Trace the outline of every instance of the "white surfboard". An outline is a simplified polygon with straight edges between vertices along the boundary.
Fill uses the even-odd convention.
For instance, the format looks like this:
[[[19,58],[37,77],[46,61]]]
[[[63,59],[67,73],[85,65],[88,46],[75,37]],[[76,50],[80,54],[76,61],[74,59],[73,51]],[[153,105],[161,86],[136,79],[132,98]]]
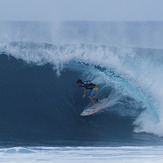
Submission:
[[[100,102],[95,103],[95,107],[97,108],[93,109],[90,109],[90,106],[86,109],[79,115],[84,116],[88,116],[96,113],[104,108],[105,108],[109,101],[109,98],[105,98],[101,100],[100,101]]]

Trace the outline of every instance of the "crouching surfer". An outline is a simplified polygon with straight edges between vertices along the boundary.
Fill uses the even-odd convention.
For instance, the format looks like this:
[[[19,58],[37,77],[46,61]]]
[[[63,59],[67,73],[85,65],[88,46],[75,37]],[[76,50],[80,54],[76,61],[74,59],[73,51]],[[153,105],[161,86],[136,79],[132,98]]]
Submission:
[[[76,80],[78,81],[76,82],[79,87],[83,87],[84,88],[84,92],[83,97],[84,99],[86,95],[86,91],[87,89],[90,90],[88,97],[90,100],[92,104],[92,108],[91,106],[90,109],[95,109],[95,105],[94,100],[97,102],[100,100],[97,98],[95,98],[95,96],[99,89],[96,84],[93,84],[90,80],[88,81],[82,82],[82,80],[78,79],[80,80]]]

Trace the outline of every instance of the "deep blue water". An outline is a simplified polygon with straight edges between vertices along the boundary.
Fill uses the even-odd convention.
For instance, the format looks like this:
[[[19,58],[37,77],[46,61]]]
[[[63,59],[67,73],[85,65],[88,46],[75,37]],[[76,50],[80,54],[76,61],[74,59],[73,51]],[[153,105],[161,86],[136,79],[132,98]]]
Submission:
[[[40,23],[18,22],[12,22],[5,31],[4,22],[1,26],[4,36],[1,42],[0,51],[0,146],[7,146],[41,145],[50,146],[75,146],[80,145],[85,146],[89,145],[104,146],[137,145],[160,145],[163,143],[162,110],[162,93],[163,87],[162,83],[163,57],[163,50],[161,49],[160,38],[147,42],[147,38],[142,31],[150,33],[151,29],[155,31],[151,36],[155,39],[157,32],[153,29],[156,27],[161,30],[162,24],[130,23],[126,25],[122,24],[106,23],[81,23],[83,22],[62,24],[59,28],[60,36],[57,32],[58,41],[54,36],[54,41],[48,30],[44,32],[45,29],[49,29],[49,25],[44,25]],[[80,114],[89,103],[89,99],[82,99],[83,90],[77,87],[76,82],[79,78],[86,80],[90,79],[99,86],[100,90],[97,96],[100,98],[109,97],[110,101],[109,106],[100,112],[89,117],[80,117]],[[37,34],[31,30],[37,27],[39,27]],[[10,29],[13,25],[13,31]],[[153,46],[151,48],[146,46]]]

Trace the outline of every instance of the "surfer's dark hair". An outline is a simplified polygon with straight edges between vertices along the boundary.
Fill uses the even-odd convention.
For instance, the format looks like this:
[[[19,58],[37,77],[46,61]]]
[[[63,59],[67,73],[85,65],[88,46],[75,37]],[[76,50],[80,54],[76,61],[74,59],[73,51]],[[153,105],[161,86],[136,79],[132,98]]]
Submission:
[[[79,79],[75,82],[77,83],[81,83],[82,84],[83,83],[81,79]]]

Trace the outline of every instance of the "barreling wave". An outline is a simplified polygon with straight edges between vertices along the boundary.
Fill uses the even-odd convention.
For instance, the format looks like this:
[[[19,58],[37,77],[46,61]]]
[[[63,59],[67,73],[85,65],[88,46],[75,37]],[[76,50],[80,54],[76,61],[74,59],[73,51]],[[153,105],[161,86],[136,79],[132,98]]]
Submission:
[[[141,132],[151,133],[159,136],[163,136],[163,117],[162,104],[163,91],[162,78],[161,74],[163,69],[163,58],[162,54],[163,50],[135,48],[120,48],[103,45],[79,44],[67,44],[57,45],[28,42],[12,42],[10,43],[1,43],[0,48],[0,74],[1,78],[0,85],[0,110],[1,114],[0,125],[0,134],[1,140],[21,139],[26,140],[30,139],[45,140],[96,140],[101,141],[106,140],[131,138],[134,132],[138,133]],[[101,89],[98,94],[99,98],[110,97],[110,102],[107,108],[95,115],[85,118],[79,116],[85,106],[89,103],[89,99],[82,99],[82,90],[77,87],[75,81],[79,78],[85,80],[89,79],[98,84]]]

